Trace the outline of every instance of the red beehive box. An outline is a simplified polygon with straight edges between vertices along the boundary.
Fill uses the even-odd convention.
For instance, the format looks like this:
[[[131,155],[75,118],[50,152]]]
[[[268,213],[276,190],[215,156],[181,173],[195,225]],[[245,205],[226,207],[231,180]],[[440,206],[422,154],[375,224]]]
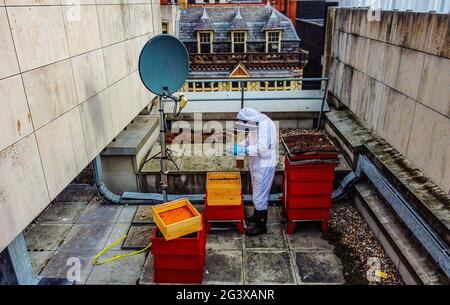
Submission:
[[[205,254],[206,238],[204,229],[200,231],[168,241],[163,236],[155,227],[152,238],[152,245],[151,252],[154,256],[154,283],[201,283],[203,278]]]
[[[328,228],[328,221],[330,217],[330,209],[332,205],[332,195],[334,183],[334,175],[335,169],[339,162],[337,150],[333,144],[325,134],[306,134],[288,137],[281,139],[284,145],[287,153],[285,160],[284,212],[288,219],[288,233],[290,234],[294,232],[296,221],[307,221],[316,220],[321,221],[322,229],[325,233]]]
[[[181,284],[192,283],[201,284],[203,280],[203,274],[204,270],[203,269],[199,270],[155,270],[154,275],[154,283],[174,283]]]
[[[237,221],[237,228],[240,234],[244,234],[244,223],[245,215],[243,202],[241,198],[241,205],[219,205],[215,204],[213,205],[209,205],[207,199],[205,202],[205,206],[203,216],[205,222],[206,232],[208,233],[211,229],[211,221]]]

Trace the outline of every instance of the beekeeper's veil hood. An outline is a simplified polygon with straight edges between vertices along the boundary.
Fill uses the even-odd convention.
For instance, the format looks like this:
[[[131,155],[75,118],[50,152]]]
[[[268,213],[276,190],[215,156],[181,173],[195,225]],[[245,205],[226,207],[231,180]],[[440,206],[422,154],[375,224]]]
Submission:
[[[235,128],[238,130],[256,130],[258,123],[259,123],[267,119],[268,119],[268,117],[260,112],[254,109],[250,108],[244,108],[239,111],[237,118],[235,122]]]
[[[268,119],[268,117],[260,112],[254,109],[250,108],[242,108],[237,115],[237,119],[242,121],[246,121],[251,122],[258,123],[264,120]]]

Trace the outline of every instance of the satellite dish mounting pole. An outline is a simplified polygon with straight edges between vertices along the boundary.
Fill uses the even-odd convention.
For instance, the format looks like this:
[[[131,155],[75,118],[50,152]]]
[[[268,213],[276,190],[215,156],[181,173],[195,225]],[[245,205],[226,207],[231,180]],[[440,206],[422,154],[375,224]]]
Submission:
[[[164,202],[168,202],[167,187],[168,187],[167,170],[167,166],[166,143],[166,128],[164,108],[164,103],[163,99],[168,95],[166,88],[164,90],[165,92],[163,96],[160,96],[159,101],[160,106],[159,110],[160,116],[160,141],[161,155],[160,159],[161,189],[163,196]]]

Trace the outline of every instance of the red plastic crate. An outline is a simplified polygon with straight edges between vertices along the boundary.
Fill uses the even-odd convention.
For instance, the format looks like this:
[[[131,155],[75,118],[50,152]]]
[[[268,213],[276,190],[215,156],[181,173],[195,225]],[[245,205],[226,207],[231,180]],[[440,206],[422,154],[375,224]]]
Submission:
[[[243,200],[240,205],[208,205],[207,201],[205,201],[204,217],[206,232],[208,233],[211,231],[212,225],[211,221],[236,221],[237,230],[240,234],[244,234],[245,232],[244,222],[245,216]]]
[[[203,215],[205,222],[211,220],[242,220],[245,218],[243,201],[240,205],[208,205],[206,200]]]
[[[165,270],[197,270],[204,267],[204,263],[205,255],[204,253],[198,256],[174,255],[154,255],[154,269]]]
[[[327,195],[331,196],[334,187],[332,181],[324,181],[326,182],[313,181],[309,182],[304,181],[300,182],[288,182],[287,195],[304,195],[308,196],[321,195]]]
[[[196,270],[168,270],[154,269],[154,282],[157,283],[202,283],[203,277],[203,268]]]
[[[333,163],[317,164],[310,164],[292,165],[286,157],[285,162],[286,174],[286,178],[290,181],[334,181],[335,171],[335,167],[338,165]]]
[[[152,238],[152,242],[151,253],[154,255],[188,255],[195,256],[202,255],[205,250],[206,238],[205,233],[205,229],[191,234],[187,236],[181,237],[168,241],[159,233],[156,227],[153,232]]]
[[[287,218],[289,221],[294,220],[318,220],[329,219],[330,217],[330,209],[328,208],[309,209],[303,208],[302,209],[290,208],[288,206],[288,208],[284,210],[286,211]]]
[[[312,196],[304,195],[297,195],[289,194],[288,199],[288,206],[291,208],[331,208],[332,204],[332,200],[330,196],[328,194],[322,195],[310,195]]]

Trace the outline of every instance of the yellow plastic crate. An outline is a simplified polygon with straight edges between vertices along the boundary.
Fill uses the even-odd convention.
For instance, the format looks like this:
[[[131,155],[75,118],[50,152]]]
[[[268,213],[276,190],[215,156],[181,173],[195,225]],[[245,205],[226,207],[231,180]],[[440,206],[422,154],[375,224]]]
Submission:
[[[153,213],[153,220],[167,241],[202,230],[202,216],[186,198],[179,199],[152,207]]]
[[[207,175],[206,194],[207,192],[207,205],[240,205],[242,200],[242,189],[240,172],[208,172]]]

